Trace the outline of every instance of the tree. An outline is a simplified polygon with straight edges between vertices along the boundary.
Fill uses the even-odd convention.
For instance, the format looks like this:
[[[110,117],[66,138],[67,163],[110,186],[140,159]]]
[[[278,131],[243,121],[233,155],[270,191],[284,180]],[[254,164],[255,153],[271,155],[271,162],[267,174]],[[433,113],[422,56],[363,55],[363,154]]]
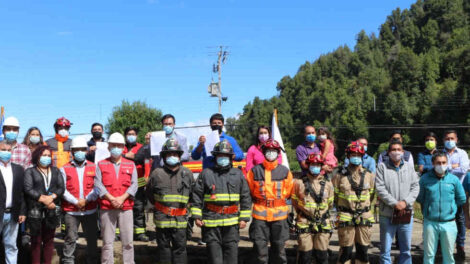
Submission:
[[[143,143],[145,140],[145,133],[162,129],[160,121],[163,113],[159,110],[150,106],[146,103],[141,101],[137,101],[130,103],[126,100],[123,100],[120,106],[114,107],[111,115],[108,119],[108,123],[106,125],[106,132],[109,134],[116,132],[122,133],[123,134],[126,127],[133,126],[139,129],[138,142]]]

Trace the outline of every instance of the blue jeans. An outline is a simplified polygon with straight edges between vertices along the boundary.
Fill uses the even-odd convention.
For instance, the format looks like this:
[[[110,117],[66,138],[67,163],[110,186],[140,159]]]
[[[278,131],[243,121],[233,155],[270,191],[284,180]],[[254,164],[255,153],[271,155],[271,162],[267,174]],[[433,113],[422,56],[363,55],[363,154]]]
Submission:
[[[408,224],[401,224],[397,225],[391,224],[391,218],[383,216],[380,216],[380,240],[381,244],[380,249],[380,263],[387,264],[391,264],[391,255],[390,257],[391,246],[396,233],[398,233],[398,241],[400,252],[398,263],[401,264],[412,264],[411,251],[411,242],[413,221],[413,217],[411,217],[411,222]]]
[[[17,243],[18,223],[12,219],[10,213],[4,213],[2,225],[1,223],[0,228],[0,233],[2,234],[5,251],[6,264],[16,264],[18,255]]]
[[[423,230],[424,238],[423,242],[424,252],[423,264],[433,264],[437,249],[439,240],[441,245],[442,259],[442,263],[455,263],[453,255],[454,247],[457,235],[457,226],[455,221],[443,222],[436,222],[424,219]]]
[[[457,237],[456,242],[457,246],[459,246],[463,247],[465,242],[466,231],[465,220],[465,216],[463,208],[463,206],[459,206],[456,215],[456,220],[455,220],[457,227]]]

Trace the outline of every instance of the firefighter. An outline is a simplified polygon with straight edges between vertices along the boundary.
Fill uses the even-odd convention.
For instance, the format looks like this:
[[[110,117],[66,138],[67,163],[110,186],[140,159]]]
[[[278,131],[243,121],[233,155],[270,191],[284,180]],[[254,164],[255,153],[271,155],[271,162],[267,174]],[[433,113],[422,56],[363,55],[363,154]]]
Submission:
[[[262,149],[265,159],[262,164],[258,164],[249,171],[247,175],[247,179],[253,201],[253,221],[250,226],[249,232],[250,238],[254,243],[254,248],[257,259],[257,263],[268,263],[268,241],[271,243],[269,263],[287,263],[287,259],[285,249],[285,243],[289,237],[289,228],[287,220],[289,209],[285,201],[290,198],[293,187],[293,177],[288,168],[278,163],[277,158],[280,154],[281,148],[277,141],[270,139],[262,145]]]
[[[142,144],[138,143],[137,140],[138,129],[132,126],[125,128],[124,132],[126,143],[125,147],[123,151],[123,156],[127,159],[134,161],[136,167],[138,178],[138,189],[134,199],[133,215],[134,221],[134,240],[138,241],[147,242],[150,240],[146,234],[145,213],[146,198],[145,193],[145,186],[147,182],[147,178],[145,176],[144,165],[138,163],[140,162],[135,161],[135,157],[138,152],[142,147]],[[120,230],[116,229],[117,234],[119,234]]]
[[[298,263],[305,264],[312,262],[312,255],[316,264],[324,264],[328,263],[328,249],[330,236],[333,230],[333,226],[330,218],[329,209],[332,209],[334,198],[334,189],[332,184],[322,173],[323,160],[320,154],[310,154],[306,160],[306,164],[309,169],[307,174],[301,179],[294,180],[294,184],[292,198],[292,202],[297,214],[296,225],[297,233],[299,234],[298,241]]]
[[[156,228],[156,236],[158,248],[159,263],[181,263],[183,264],[187,262],[186,244],[187,239],[186,234],[188,215],[187,204],[188,206],[189,196],[192,191],[194,180],[192,172],[181,164],[181,158],[183,151],[176,139],[171,138],[166,141],[159,156],[163,159],[164,167],[153,170],[146,187],[146,193],[148,198],[154,206],[154,220]]]
[[[215,145],[212,154],[216,163],[213,168],[207,168],[202,171],[197,180],[192,195],[191,209],[192,217],[195,218],[196,225],[202,228],[202,236],[203,240],[207,245],[208,254],[212,264],[225,263],[223,264],[238,263],[238,254],[239,228],[242,229],[246,227],[246,223],[250,220],[251,208],[251,200],[249,188],[241,169],[231,167],[234,154],[232,146],[227,140],[223,140]]]
[[[375,176],[366,169],[362,167],[362,158],[365,153],[364,145],[358,141],[354,141],[347,146],[346,151],[350,164],[340,172],[334,176],[332,180],[335,192],[335,205],[338,212],[337,219],[338,234],[340,249],[338,263],[351,263],[352,257],[353,247],[356,246],[355,263],[368,263],[369,261],[367,250],[370,244],[371,231],[371,227],[374,222],[374,218],[371,212],[371,201],[373,200],[375,192]]]

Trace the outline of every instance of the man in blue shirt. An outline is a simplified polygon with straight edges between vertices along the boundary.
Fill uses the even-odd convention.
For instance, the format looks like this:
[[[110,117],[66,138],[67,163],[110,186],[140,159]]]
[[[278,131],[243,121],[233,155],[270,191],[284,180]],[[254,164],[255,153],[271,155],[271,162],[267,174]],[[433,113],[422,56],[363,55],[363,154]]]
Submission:
[[[237,142],[234,138],[226,134],[222,131],[224,124],[224,118],[222,114],[216,113],[211,116],[210,121],[210,125],[212,130],[218,130],[220,137],[220,141],[227,140],[231,144],[233,148],[234,156],[233,160],[240,161],[244,158],[244,154]],[[192,159],[197,160],[203,157],[203,169],[210,168],[214,166],[214,160],[213,156],[207,156],[207,153],[211,153],[212,150],[206,150],[204,145],[206,141],[205,135],[200,135],[198,145],[194,148],[191,154]]]
[[[469,168],[469,159],[467,153],[461,149],[456,146],[458,139],[457,134],[455,130],[449,130],[444,133],[444,152],[446,153],[448,161],[448,171],[458,177],[461,183],[464,181],[467,172]],[[465,215],[463,211],[463,206],[460,206],[457,212],[456,216],[456,220],[458,232],[456,241],[457,247],[457,256],[458,260],[465,260],[465,253],[464,246],[466,230],[465,223]]]
[[[375,173],[376,171],[376,163],[373,157],[370,156],[366,153],[363,157],[362,160],[362,167],[365,168],[372,173]],[[364,137],[360,137],[356,140],[360,143],[364,145],[364,150],[367,152],[368,140]],[[344,163],[344,167],[348,167],[349,163],[349,160],[346,156]]]

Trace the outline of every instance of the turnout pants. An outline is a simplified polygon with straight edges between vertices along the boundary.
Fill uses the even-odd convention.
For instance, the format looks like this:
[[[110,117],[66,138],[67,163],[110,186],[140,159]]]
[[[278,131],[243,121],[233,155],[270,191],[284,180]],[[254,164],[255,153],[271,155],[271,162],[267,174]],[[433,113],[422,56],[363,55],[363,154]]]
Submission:
[[[350,264],[352,260],[352,254],[354,245],[356,246],[356,250],[355,261],[356,264],[362,264],[369,263],[369,260],[367,251],[370,244],[371,232],[370,227],[366,226],[348,226],[344,227],[338,228],[338,233],[340,249],[339,256],[337,263],[341,263]]]
[[[287,260],[285,248],[285,243],[289,237],[289,229],[287,220],[283,220],[268,222],[263,220],[253,219],[249,231],[250,238],[254,244],[254,251],[256,255],[257,263],[262,263],[286,264]],[[271,247],[268,251],[268,242],[270,242]]]
[[[187,263],[186,238],[186,228],[156,228],[156,237],[158,253],[158,263],[178,263],[185,264]]]
[[[315,234],[311,233],[303,233],[299,235],[298,242],[298,264],[312,264],[312,258],[314,259],[316,264],[328,264],[328,249],[331,233],[320,232]]]
[[[238,224],[230,226],[208,227],[203,226],[202,231],[202,238],[205,243],[207,243],[207,251],[211,264],[238,264],[238,252],[239,232],[239,228]]]
[[[79,238],[78,233],[78,229],[81,223],[87,243],[86,255],[87,257],[85,262],[89,264],[96,263],[97,255],[97,233],[98,229],[97,222],[97,212],[88,215],[76,216],[65,213],[65,223],[66,231],[64,243],[63,254],[63,263],[66,264],[70,263],[71,264],[75,263],[74,255],[76,247],[76,242]]]
[[[137,235],[145,234],[146,230],[145,215],[145,208],[146,202],[145,187],[139,187],[134,199],[133,215],[134,221],[134,233],[137,237]]]

